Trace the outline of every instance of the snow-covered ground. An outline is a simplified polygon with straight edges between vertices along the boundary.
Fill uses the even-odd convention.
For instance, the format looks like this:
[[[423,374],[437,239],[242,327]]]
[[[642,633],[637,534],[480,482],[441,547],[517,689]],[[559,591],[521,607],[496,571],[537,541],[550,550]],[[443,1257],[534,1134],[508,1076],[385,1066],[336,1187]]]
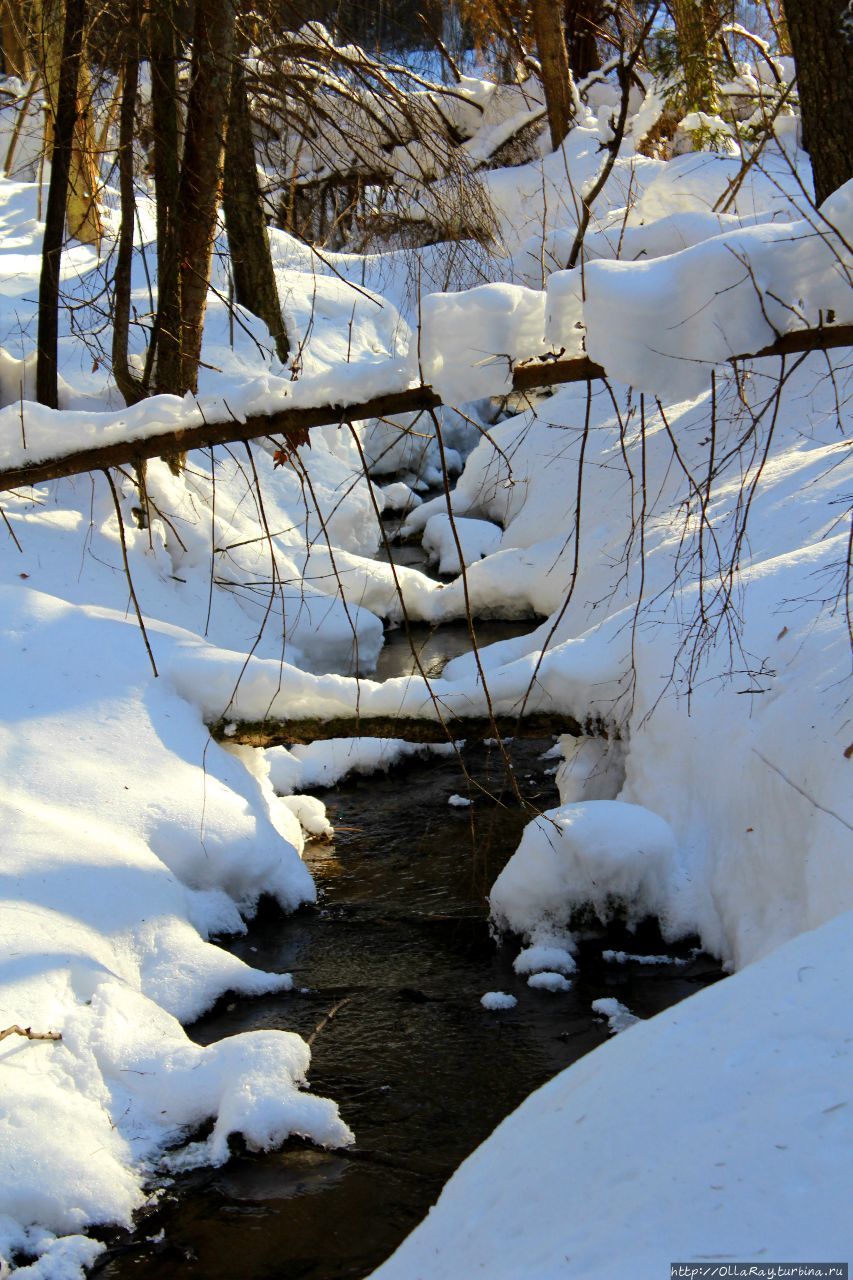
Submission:
[[[590,110],[556,156],[485,176],[503,238],[483,290],[424,303],[421,366],[452,402],[438,416],[448,460],[462,472],[452,496],[459,546],[443,498],[414,505],[400,489],[388,496],[449,572],[466,571],[447,585],[375,560],[383,495],[363,478],[357,444],[345,430],[318,428],[296,468],[273,469],[268,445],[193,455],[183,476],[149,463],[150,528],[137,527],[132,475],[115,475],[128,561],[158,675],[155,679],[129,597],[112,491],[100,475],[2,496],[0,590],[2,882],[0,886],[0,1023],[62,1033],[62,1041],[0,1043],[0,1257],[39,1258],[21,1274],[72,1280],[99,1248],[81,1233],[93,1223],[127,1222],[158,1170],[226,1159],[229,1132],[263,1149],[296,1132],[327,1146],[351,1140],[335,1105],[304,1089],[308,1047],[287,1032],[253,1033],[199,1050],[180,1028],[224,993],[289,989],[288,976],[256,973],[208,941],[241,928],[263,892],[290,909],[314,896],[300,853],[304,830],[327,830],[320,803],[277,795],[389,762],[403,746],[256,751],[212,743],[205,720],[355,714],[485,714],[488,701],[473,657],[455,659],[438,680],[369,681],[387,619],[451,620],[476,615],[545,617],[543,624],[479,654],[494,711],[545,710],[593,723],[608,736],[562,740],[561,807],[535,820],[491,894],[494,918],[523,936],[520,970],[559,997],[572,980],[578,913],[658,915],[666,937],[692,933],[740,974],[648,1024],[631,1027],[535,1095],[456,1176],[436,1212],[382,1273],[391,1276],[553,1276],[567,1258],[580,1276],[648,1275],[683,1256],[822,1256],[843,1252],[845,1077],[849,1086],[849,928],[853,886],[848,642],[844,598],[849,512],[849,351],[762,362],[736,377],[725,358],[766,344],[778,330],[852,320],[850,185],[815,213],[803,191],[809,170],[789,118],[724,215],[712,210],[741,168],[737,157],[691,154],[666,163],[637,155],[630,135],[593,219],[583,280],[563,267],[575,232],[575,193],[600,166],[603,122]],[[244,313],[232,332],[221,296],[210,295],[200,402],[241,412],[395,390],[417,378],[412,262],[403,253],[323,260],[282,233],[272,237],[290,335],[301,343],[299,382],[269,356],[264,327]],[[65,286],[92,300],[61,332],[61,412],[30,406],[40,235],[33,182],[0,181],[0,466],[199,413],[174,397],[124,412],[93,343],[101,269],[89,248],[64,256]],[[613,383],[563,388],[497,423],[483,397],[507,391],[509,360],[578,344],[579,324]],[[358,428],[377,476],[434,484],[440,456],[430,425],[412,420]],[[424,278],[440,285],[439,248],[422,251]],[[135,284],[140,312],[149,304],[141,265]],[[483,997],[499,1017],[501,992]]]

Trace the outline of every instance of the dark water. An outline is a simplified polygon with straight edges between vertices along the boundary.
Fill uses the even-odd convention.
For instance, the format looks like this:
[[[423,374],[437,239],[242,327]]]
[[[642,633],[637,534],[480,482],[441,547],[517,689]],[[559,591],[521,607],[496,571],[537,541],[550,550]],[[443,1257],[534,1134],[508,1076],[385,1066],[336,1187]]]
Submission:
[[[200,1280],[338,1280],[367,1276],[423,1217],[454,1169],[524,1097],[560,1070],[607,1039],[607,1026],[589,1012],[592,999],[615,995],[640,1016],[650,1016],[720,977],[719,970],[706,956],[695,956],[683,967],[608,965],[600,959],[603,946],[651,954],[666,950],[654,929],[629,936],[617,931],[583,941],[572,991],[557,995],[531,990],[511,969],[518,945],[494,943],[487,927],[485,892],[516,846],[526,817],[508,784],[499,749],[479,746],[465,752],[465,766],[481,787],[472,809],[449,808],[448,797],[469,786],[456,757],[431,758],[384,776],[346,782],[324,796],[339,831],[333,845],[315,845],[307,856],[322,896],[319,907],[288,918],[271,908],[262,911],[247,936],[228,944],[235,953],[261,968],[292,971],[304,991],[249,1001],[225,1001],[189,1031],[201,1044],[252,1028],[281,1027],[309,1035],[337,1005],[337,1013],[321,1027],[313,1043],[312,1089],[336,1098],[358,1141],[348,1152],[322,1152],[297,1142],[271,1154],[237,1153],[224,1169],[202,1171],[174,1182],[132,1237],[116,1238],[98,1273],[111,1277],[191,1277]],[[539,757],[550,744],[525,742],[513,747],[514,775],[528,800],[543,808],[556,803],[549,761]],[[488,990],[509,991],[518,997],[517,1008],[497,1015],[482,1010],[479,997]]]
[[[385,639],[372,679],[382,681],[399,676],[419,674],[419,665],[429,679],[438,678],[449,660],[471,651],[470,631],[467,622],[452,622],[436,626],[425,623],[411,623],[408,628],[400,626],[386,632]],[[501,640],[529,633],[539,625],[535,620],[478,620],[474,624],[478,649]]]

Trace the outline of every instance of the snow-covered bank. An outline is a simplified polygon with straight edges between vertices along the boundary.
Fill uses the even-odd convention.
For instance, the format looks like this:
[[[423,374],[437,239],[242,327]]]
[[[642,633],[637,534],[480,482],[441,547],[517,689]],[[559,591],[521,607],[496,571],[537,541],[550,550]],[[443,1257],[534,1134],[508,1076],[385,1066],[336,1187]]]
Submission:
[[[850,1147],[853,1135],[849,1090],[853,1023],[853,917],[846,915],[785,945],[757,964],[614,1038],[533,1094],[456,1173],[426,1220],[375,1275],[376,1280],[465,1280],[480,1274],[492,1280],[542,1280],[566,1273],[587,1280],[658,1280],[674,1261],[845,1261],[849,1257]]]

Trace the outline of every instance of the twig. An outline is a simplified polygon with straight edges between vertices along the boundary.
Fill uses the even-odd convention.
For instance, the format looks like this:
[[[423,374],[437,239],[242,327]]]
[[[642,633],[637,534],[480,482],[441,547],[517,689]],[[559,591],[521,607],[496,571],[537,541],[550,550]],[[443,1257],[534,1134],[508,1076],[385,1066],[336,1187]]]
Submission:
[[[335,1003],[315,1027],[311,1034],[306,1038],[306,1042],[310,1047],[318,1036],[343,1007],[351,1001],[352,997],[345,997]]]
[[[8,1037],[16,1035],[32,1041],[60,1041],[62,1038],[61,1033],[53,1031],[41,1032],[34,1032],[31,1027],[22,1027],[16,1023],[4,1029],[0,1030],[0,1042]]]

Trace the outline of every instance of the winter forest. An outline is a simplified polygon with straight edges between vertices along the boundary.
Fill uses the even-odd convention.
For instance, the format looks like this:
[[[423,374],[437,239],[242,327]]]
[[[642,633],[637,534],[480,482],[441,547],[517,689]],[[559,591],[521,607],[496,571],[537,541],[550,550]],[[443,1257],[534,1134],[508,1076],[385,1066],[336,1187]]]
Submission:
[[[0,1279],[363,1280],[656,1280],[672,1276],[847,1276],[853,1189],[853,467],[853,6],[842,0],[0,0]]]

